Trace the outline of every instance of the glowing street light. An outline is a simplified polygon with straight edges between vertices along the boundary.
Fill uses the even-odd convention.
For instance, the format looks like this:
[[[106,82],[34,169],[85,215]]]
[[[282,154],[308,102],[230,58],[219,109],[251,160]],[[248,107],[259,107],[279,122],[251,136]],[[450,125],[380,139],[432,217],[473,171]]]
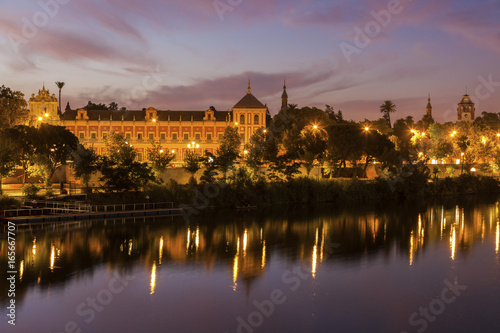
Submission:
[[[171,151],[172,154],[175,154],[175,150],[173,148]]]
[[[313,129],[317,129],[318,127],[318,125],[314,124],[313,127]]]
[[[455,137],[453,136],[457,134],[457,131],[453,131],[450,135],[451,137]]]
[[[44,119],[40,116],[39,118],[38,116],[38,120],[41,121]]]
[[[187,145],[189,149],[195,149],[199,148],[199,144],[198,144],[193,141],[192,143],[191,141],[191,143]]]

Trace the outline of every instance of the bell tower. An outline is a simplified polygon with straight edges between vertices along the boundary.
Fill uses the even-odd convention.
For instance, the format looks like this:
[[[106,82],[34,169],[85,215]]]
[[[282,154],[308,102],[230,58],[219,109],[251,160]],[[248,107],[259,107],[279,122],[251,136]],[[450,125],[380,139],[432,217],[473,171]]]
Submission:
[[[458,103],[457,114],[457,121],[474,121],[475,117],[475,105],[471,100],[470,96],[466,93],[465,96],[464,94],[460,103]]]
[[[426,108],[426,115],[431,118],[432,118],[432,108],[430,100],[430,93],[428,97],[428,102]]]
[[[286,90],[286,81],[284,81],[283,92],[281,97],[282,101],[282,103],[281,110],[285,110],[287,109],[288,101],[288,96]]]
[[[30,121],[31,125],[38,125],[43,122],[48,123],[53,125],[57,125],[60,123],[60,119],[58,115],[58,100],[53,93],[51,97],[49,90],[45,89],[44,84],[42,90],[39,90],[38,95],[32,94],[29,100],[30,116]]]

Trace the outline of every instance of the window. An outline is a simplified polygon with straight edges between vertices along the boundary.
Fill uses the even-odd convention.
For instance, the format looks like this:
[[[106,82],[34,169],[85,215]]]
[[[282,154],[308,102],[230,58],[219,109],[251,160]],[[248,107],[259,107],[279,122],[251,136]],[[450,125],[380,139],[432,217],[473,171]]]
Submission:
[[[255,115],[254,118],[254,124],[257,125],[259,124],[259,115]]]
[[[160,133],[160,139],[161,141],[165,141],[166,140],[166,136],[165,133]]]
[[[149,141],[154,141],[154,133],[149,133]]]
[[[128,141],[131,141],[131,134],[130,133],[126,133],[125,139]]]
[[[79,132],[79,138],[81,141],[85,140],[85,132]]]
[[[91,134],[91,139],[92,141],[96,141],[97,137],[96,138],[96,134],[97,133],[93,132]]]
[[[183,137],[184,141],[185,142],[189,141],[189,134],[188,133],[184,133]]]
[[[103,132],[102,134],[103,140],[107,140],[108,134],[107,132]]]
[[[137,160],[140,162],[144,161],[143,160],[143,154],[142,153],[138,153],[137,156]]]
[[[220,132],[218,135],[218,141],[220,142],[222,140],[223,136],[222,132],[221,134]]]
[[[200,133],[196,133],[195,136],[195,141],[199,142],[201,140],[201,136]]]
[[[240,124],[245,124],[245,116],[244,115],[240,115]]]
[[[212,134],[211,133],[207,133],[207,142],[212,142]]]
[[[172,133],[172,141],[177,141],[178,140],[177,135],[177,133]]]
[[[240,143],[244,143],[244,133],[240,133]]]
[[[137,139],[140,141],[144,140],[143,139],[143,133],[138,133],[137,135]]]

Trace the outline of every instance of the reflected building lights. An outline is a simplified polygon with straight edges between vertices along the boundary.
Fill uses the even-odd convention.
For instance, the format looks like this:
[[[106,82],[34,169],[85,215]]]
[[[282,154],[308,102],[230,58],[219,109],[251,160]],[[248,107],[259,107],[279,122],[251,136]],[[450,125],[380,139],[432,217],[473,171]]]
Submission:
[[[187,230],[187,236],[186,255],[189,251],[190,243],[190,227],[188,227]]]
[[[50,262],[50,269],[52,272],[54,268],[55,258],[55,247],[52,243],[51,247]]]
[[[132,253],[133,246],[133,242],[132,239],[130,239],[128,245],[128,255],[130,256]]]
[[[34,237],[32,248],[32,253],[34,257],[36,254],[36,237]]]
[[[496,246],[495,250],[496,254],[498,254],[500,246],[500,223],[498,222],[497,221],[496,230]]]
[[[261,268],[263,269],[265,268],[266,260],[266,246],[265,239],[263,242],[262,253]]]
[[[240,243],[240,239],[238,236],[237,241],[237,250],[236,254],[234,258],[233,267],[233,290],[236,291],[237,287],[238,270],[239,252]]]
[[[197,226],[195,240],[195,245],[197,251],[199,249],[200,241],[199,230],[199,226]]]
[[[161,236],[159,246],[159,265],[161,265],[163,250],[163,245],[164,241],[163,240],[163,236]]]
[[[413,262],[414,244],[414,238],[413,231],[411,231],[410,238],[410,242],[409,259],[409,265],[412,266]]]
[[[24,271],[24,260],[21,260],[20,264],[19,273],[19,280],[21,281],[23,277]]]
[[[456,232],[455,227],[452,223],[451,229],[452,229],[450,240],[450,244],[451,256],[452,261],[456,260],[455,259],[456,243]]]
[[[312,259],[312,265],[311,269],[312,277],[314,278],[316,277],[317,263],[317,257],[318,239],[318,228],[316,228],[315,237],[315,243],[313,248]]]
[[[247,247],[248,241],[248,230],[246,229],[244,230],[243,243],[243,255],[245,258],[246,254]]]
[[[150,289],[150,294],[154,294],[156,285],[156,263],[154,260],[153,263],[151,274]]]

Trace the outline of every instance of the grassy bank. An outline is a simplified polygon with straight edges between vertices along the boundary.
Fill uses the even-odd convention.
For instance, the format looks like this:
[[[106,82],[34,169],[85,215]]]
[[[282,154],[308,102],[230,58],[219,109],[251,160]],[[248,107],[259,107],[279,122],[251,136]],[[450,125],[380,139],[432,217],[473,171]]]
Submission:
[[[462,175],[458,177],[440,179],[433,182],[416,174],[406,178],[365,180],[317,180],[309,178],[297,178],[287,182],[249,181],[208,184],[190,184],[182,185],[173,180],[166,184],[156,185],[149,185],[143,192],[132,192],[117,194],[96,193],[90,196],[90,200],[95,204],[106,204],[150,201],[155,202],[173,201],[175,205],[200,206],[209,206],[225,208],[232,208],[254,206],[269,206],[281,204],[308,203],[330,202],[337,205],[348,205],[369,204],[383,205],[389,202],[401,202],[415,200],[432,200],[443,197],[500,193],[500,183],[496,178],[486,176]]]

